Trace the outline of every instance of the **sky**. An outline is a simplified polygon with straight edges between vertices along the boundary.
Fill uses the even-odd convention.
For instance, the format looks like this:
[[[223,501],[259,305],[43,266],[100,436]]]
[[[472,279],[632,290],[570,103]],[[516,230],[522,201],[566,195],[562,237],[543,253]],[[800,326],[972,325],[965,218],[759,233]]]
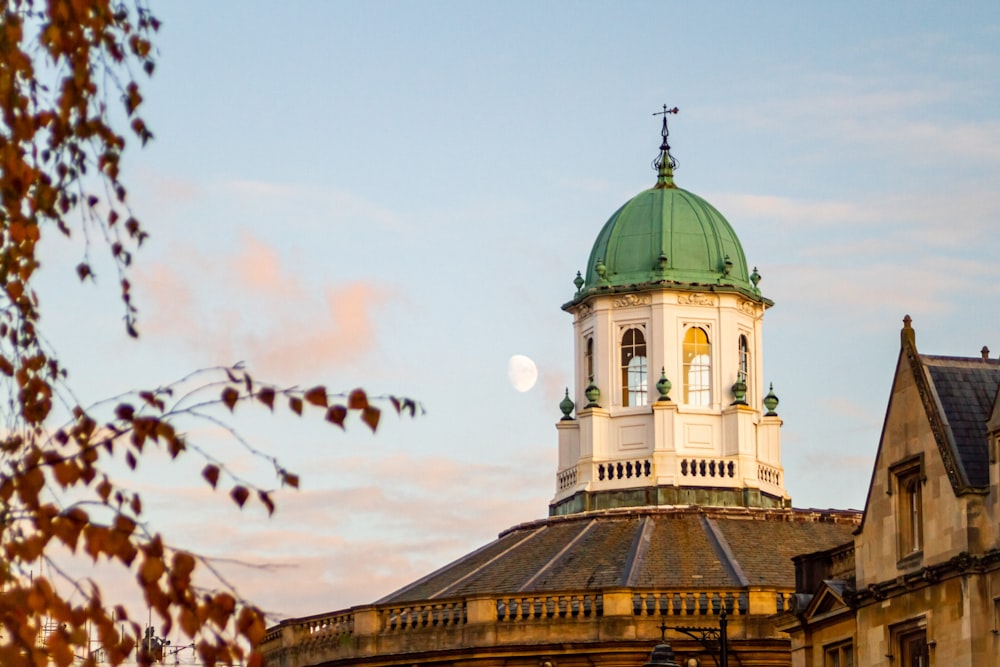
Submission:
[[[544,517],[555,488],[558,404],[572,380],[572,317],[561,310],[604,222],[625,200],[653,185],[662,104],[680,107],[670,126],[677,184],[712,202],[733,225],[773,307],[764,318],[764,376],[779,397],[786,486],[796,507],[862,508],[897,357],[902,316],[910,314],[923,353],[976,356],[984,344],[1000,354],[1000,242],[1000,6],[993,2],[842,2],[838,3],[524,2],[171,2],[159,3],[158,67],[144,87],[143,115],[156,138],[145,150],[131,144],[123,164],[132,206],[151,234],[133,269],[141,340],[126,337],[113,272],[97,263],[98,284],[79,286],[73,276],[83,245],[47,236],[40,290],[47,335],[71,371],[71,386],[84,404],[131,388],[159,386],[199,368],[244,361],[255,377],[284,384],[413,396],[427,409],[417,420],[386,417],[375,436],[355,420],[344,434],[316,418],[304,419],[239,409],[234,422],[242,435],[302,476],[301,490],[280,492],[272,519],[258,506],[240,511],[199,479],[197,459],[175,465],[154,451],[131,483],[145,494],[150,521],[171,539],[217,559],[228,580],[280,619],[367,604],[487,542],[509,526]],[[276,485],[266,465],[249,457],[209,423],[188,424],[189,433],[266,487]],[[526,355],[538,366],[539,382],[527,393],[514,390],[506,373],[511,355]]]

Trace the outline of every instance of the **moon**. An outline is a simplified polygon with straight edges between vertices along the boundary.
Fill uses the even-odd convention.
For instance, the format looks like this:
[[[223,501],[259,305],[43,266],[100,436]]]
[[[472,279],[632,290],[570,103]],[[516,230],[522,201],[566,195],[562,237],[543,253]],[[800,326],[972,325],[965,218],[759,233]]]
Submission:
[[[527,392],[535,385],[538,377],[538,373],[537,368],[533,360],[526,356],[522,355],[514,355],[510,357],[508,364],[508,377],[513,388],[520,392]]]

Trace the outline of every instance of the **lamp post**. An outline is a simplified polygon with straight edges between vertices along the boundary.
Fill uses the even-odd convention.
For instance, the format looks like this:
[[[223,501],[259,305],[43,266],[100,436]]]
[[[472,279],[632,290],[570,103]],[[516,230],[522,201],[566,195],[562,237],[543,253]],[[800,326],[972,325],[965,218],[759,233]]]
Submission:
[[[726,608],[722,605],[718,628],[711,628],[687,626],[667,626],[663,622],[660,627],[662,640],[665,644],[665,630],[673,630],[686,635],[699,642],[712,656],[717,667],[728,667],[728,634],[727,630],[728,622]]]

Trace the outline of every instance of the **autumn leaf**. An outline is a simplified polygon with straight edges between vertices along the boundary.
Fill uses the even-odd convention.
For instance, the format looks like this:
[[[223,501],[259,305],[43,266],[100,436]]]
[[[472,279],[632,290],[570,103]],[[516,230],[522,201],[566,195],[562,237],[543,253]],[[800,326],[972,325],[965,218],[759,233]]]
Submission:
[[[221,401],[228,407],[230,411],[233,411],[236,404],[239,398],[239,392],[235,389],[231,387],[226,387],[221,394]]]
[[[351,391],[348,398],[348,408],[354,410],[362,410],[368,406],[369,404],[366,392],[359,388]]]
[[[267,387],[261,387],[256,394],[257,399],[273,411],[274,405],[275,393],[274,389]]]
[[[326,420],[344,429],[344,423],[347,413],[347,409],[341,405],[333,405],[327,411],[326,416]]]
[[[233,487],[230,493],[231,497],[238,506],[242,508],[246,502],[249,496],[249,491],[244,486],[238,485]]]
[[[217,465],[209,464],[203,468],[202,473],[203,478],[211,485],[214,490],[217,487],[220,471]]]
[[[320,407],[327,407],[327,394],[326,389],[322,386],[316,386],[305,393],[304,397],[306,401],[315,406]]]

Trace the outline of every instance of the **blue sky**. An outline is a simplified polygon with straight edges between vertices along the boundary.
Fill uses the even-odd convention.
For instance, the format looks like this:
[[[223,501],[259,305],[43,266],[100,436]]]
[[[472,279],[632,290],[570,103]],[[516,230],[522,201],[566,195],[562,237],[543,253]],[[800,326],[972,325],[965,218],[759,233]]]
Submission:
[[[670,129],[679,185],[710,200],[732,223],[775,306],[765,318],[765,377],[780,395],[786,484],[797,507],[862,507],[896,357],[902,316],[911,314],[922,352],[973,356],[986,344],[1000,354],[996,225],[1000,217],[1000,10],[995,3],[893,3],[295,2],[162,2],[159,68],[145,88],[145,116],[157,139],[127,156],[134,208],[152,234],[135,270],[142,340],[125,338],[110,270],[98,275],[98,288],[70,286],[80,247],[52,238],[42,290],[50,336],[71,369],[73,386],[84,401],[166,381],[194,368],[245,360],[257,375],[278,381],[413,395],[426,405],[427,415],[415,421],[388,419],[375,438],[357,424],[346,435],[303,420],[247,417],[240,430],[303,474],[303,491],[282,494],[271,522],[252,509],[239,517],[220,493],[213,504],[192,469],[146,462],[139,481],[168,536],[209,553],[276,567],[267,571],[231,566],[238,587],[280,615],[302,615],[368,602],[481,544],[512,524],[544,516],[555,485],[557,403],[572,380],[572,318],[560,310],[600,228],[621,203],[652,184],[660,121],[652,115],[664,102],[681,108]],[[540,383],[526,394],[511,389],[505,367],[513,354],[529,355],[539,367]],[[269,484],[268,475],[233,449],[236,463]]]

